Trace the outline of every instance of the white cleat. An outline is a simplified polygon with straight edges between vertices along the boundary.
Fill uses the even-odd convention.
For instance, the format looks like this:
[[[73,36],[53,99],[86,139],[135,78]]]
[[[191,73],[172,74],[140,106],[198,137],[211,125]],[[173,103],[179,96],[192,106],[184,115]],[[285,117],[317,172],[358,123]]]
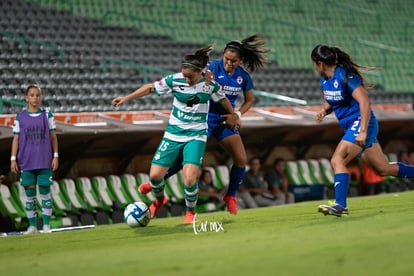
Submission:
[[[52,231],[50,225],[43,225],[43,233],[51,233]]]
[[[37,234],[38,232],[37,227],[33,226],[29,226],[27,230],[28,231],[26,231],[22,234],[26,235],[33,234]]]

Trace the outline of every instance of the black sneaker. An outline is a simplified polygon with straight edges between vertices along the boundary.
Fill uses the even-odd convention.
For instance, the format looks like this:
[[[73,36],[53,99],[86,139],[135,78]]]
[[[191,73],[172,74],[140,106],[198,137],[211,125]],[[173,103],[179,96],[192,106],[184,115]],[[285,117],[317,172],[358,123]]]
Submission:
[[[325,216],[328,215],[332,215],[340,217],[345,216],[347,216],[349,213],[347,208],[345,208],[338,204],[334,204],[336,205],[320,205],[318,209],[318,212],[320,212],[324,214]]]

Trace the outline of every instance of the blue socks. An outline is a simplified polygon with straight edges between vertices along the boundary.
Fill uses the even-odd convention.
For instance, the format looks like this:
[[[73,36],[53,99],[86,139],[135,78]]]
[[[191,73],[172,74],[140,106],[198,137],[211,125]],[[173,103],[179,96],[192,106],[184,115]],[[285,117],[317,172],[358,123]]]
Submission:
[[[350,178],[349,174],[347,173],[338,173],[334,175],[334,185],[335,191],[336,203],[340,205],[345,208],[347,207],[347,203],[346,203]]]
[[[414,166],[410,165],[400,162],[397,163],[399,170],[397,176],[401,178],[413,178],[414,176]]]
[[[336,200],[336,203],[340,205],[345,208],[347,207],[347,203],[346,203],[350,178],[348,173],[339,173],[334,175],[334,184]],[[413,178],[414,176],[414,166],[402,163],[403,162],[398,162],[397,164],[399,168],[398,172],[397,177],[404,178]]]
[[[243,180],[245,172],[245,167],[238,167],[234,165],[233,165],[230,171],[230,179],[229,186],[228,190],[227,195],[235,197],[238,189]]]

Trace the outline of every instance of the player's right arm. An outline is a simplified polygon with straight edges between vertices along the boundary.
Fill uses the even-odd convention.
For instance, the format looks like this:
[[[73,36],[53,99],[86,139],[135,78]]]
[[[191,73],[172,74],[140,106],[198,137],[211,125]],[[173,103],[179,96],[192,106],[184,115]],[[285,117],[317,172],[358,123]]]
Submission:
[[[18,150],[18,146],[19,134],[17,134],[15,133],[13,137],[12,143],[10,167],[12,173],[17,173],[19,172],[19,168],[17,163],[16,158]]]
[[[316,117],[316,121],[319,123],[323,121],[324,117],[332,113],[332,108],[329,103],[324,100],[324,103],[322,109],[317,113]]]
[[[241,105],[238,111],[240,111],[241,115],[242,115],[248,111],[253,105],[254,101],[254,94],[253,90],[249,90],[245,92],[244,93],[244,101]]]
[[[154,92],[154,85],[153,83],[149,83],[142,86],[136,90],[127,95],[123,97],[118,97],[112,100],[112,105],[117,107],[126,102],[132,99],[139,98],[147,95]]]

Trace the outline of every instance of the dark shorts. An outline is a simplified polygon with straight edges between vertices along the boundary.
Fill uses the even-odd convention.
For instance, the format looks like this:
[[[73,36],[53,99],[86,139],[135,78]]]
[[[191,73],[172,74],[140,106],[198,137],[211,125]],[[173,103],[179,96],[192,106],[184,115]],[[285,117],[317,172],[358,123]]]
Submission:
[[[236,135],[234,134],[239,134],[239,130],[233,130],[227,127],[223,124],[224,120],[225,119],[215,120],[208,120],[208,137],[212,136],[213,137],[218,141],[220,141],[229,136]]]

